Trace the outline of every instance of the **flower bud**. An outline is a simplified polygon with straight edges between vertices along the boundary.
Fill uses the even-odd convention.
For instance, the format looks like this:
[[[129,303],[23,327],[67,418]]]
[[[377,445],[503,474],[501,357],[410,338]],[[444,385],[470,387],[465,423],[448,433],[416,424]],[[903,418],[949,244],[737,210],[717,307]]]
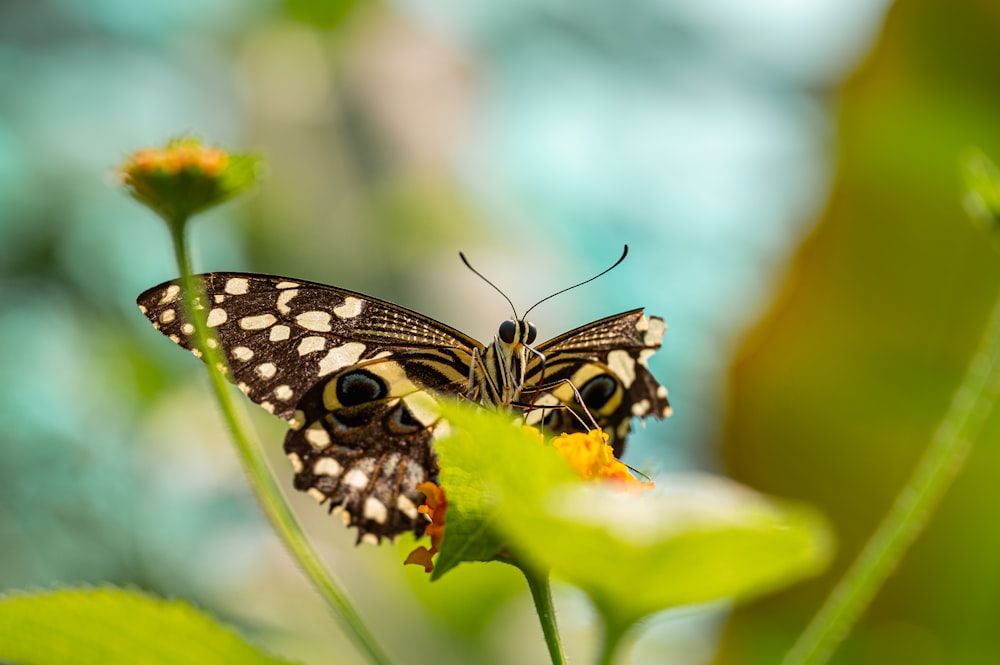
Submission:
[[[235,196],[255,184],[260,172],[261,161],[256,156],[231,154],[219,148],[206,146],[194,137],[180,137],[169,141],[164,147],[142,149],[129,156],[118,169],[122,183],[131,196],[153,210],[171,224],[183,225],[190,216]]]

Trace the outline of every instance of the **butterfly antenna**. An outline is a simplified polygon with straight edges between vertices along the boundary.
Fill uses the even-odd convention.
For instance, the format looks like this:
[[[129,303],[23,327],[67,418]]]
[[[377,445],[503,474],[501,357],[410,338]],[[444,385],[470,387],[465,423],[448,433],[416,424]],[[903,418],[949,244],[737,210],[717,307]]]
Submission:
[[[465,256],[460,250],[459,254],[461,259],[467,268],[497,291],[497,292],[501,294],[511,307],[515,319],[518,319],[515,307],[509,297],[498,287],[473,267]]]
[[[629,471],[630,471],[635,475],[639,476],[646,481],[652,481],[652,478],[647,474],[630,465],[626,464],[625,465]]]
[[[550,295],[537,302],[528,309],[521,318],[524,319],[535,307],[556,296],[595,280],[600,277],[609,272],[619,265],[626,257],[628,253],[628,245],[625,244],[621,255],[615,263],[601,272],[581,282],[565,288]]]

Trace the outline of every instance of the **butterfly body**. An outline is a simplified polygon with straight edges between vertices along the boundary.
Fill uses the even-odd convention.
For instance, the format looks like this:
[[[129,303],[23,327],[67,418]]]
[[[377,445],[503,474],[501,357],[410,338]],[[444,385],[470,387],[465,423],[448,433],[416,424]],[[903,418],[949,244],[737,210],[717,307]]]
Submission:
[[[376,541],[410,530],[420,535],[427,521],[416,510],[424,498],[415,485],[437,478],[437,464],[430,443],[448,431],[437,410],[439,399],[452,397],[525,413],[525,421],[558,432],[586,430],[591,421],[605,430],[620,453],[633,416],[662,418],[670,413],[665,389],[652,377],[645,361],[658,348],[666,325],[635,310],[596,321],[533,347],[535,327],[524,320],[504,320],[491,344],[485,345],[453,328],[401,306],[349,290],[289,278],[246,273],[211,273],[200,276],[206,300],[197,304],[228,364],[220,369],[252,400],[291,424],[284,445],[295,473],[295,486],[344,515],[345,522],[358,528],[358,539]],[[142,293],[137,300],[141,311],[165,336],[199,356],[193,325],[183,317],[178,282],[167,282]]]

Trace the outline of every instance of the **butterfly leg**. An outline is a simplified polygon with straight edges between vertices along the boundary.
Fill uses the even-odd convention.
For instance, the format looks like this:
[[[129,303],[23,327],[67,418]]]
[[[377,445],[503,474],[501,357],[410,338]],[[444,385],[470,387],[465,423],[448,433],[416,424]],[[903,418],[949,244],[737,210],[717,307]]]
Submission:
[[[533,388],[533,397],[530,403],[515,403],[510,406],[523,409],[526,417],[528,413],[536,410],[557,409],[564,409],[574,417],[580,426],[582,431],[587,431],[600,428],[600,427],[577,388],[569,378],[563,378],[547,384],[540,383]],[[573,393],[573,401],[580,406],[585,416],[580,414],[568,404],[547,404],[539,406],[537,403],[539,395],[544,391],[550,391],[566,385]]]
[[[524,403],[517,403],[510,405],[514,408],[522,409],[524,413],[524,424],[529,425],[528,418],[530,413],[535,412],[541,412],[542,416],[536,422],[544,425],[547,411],[566,411],[573,417],[579,426],[579,430],[573,431],[589,431],[595,428],[592,422],[592,417],[590,423],[582,416],[569,406],[564,404],[538,406]],[[560,434],[569,432],[555,432]]]

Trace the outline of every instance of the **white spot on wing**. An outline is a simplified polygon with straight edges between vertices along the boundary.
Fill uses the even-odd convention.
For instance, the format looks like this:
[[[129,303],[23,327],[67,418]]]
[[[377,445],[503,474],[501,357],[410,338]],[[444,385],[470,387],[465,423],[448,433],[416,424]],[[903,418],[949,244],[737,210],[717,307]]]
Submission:
[[[649,329],[645,333],[643,341],[648,346],[659,346],[662,341],[663,336],[666,330],[666,325],[662,318],[652,316],[649,320]]]
[[[227,280],[224,290],[227,294],[234,295],[243,295],[247,293],[249,289],[249,281],[245,278],[234,277]]]
[[[348,342],[342,345],[331,348],[324,358],[319,363],[319,367],[318,376],[322,377],[333,372],[356,363],[366,348],[364,344],[357,342]]]
[[[537,398],[534,401],[536,407],[554,407],[560,405],[560,399],[551,393],[544,393]]]
[[[326,338],[319,336],[309,336],[302,339],[297,348],[297,352],[301,357],[313,352],[323,350],[326,345]]]
[[[327,431],[322,427],[321,423],[317,422],[311,425],[305,430],[304,435],[305,439],[316,449],[321,450],[330,445],[331,441],[330,437]]]
[[[388,511],[386,506],[383,502],[373,497],[368,497],[365,502],[363,512],[363,516],[367,519],[372,520],[379,524],[385,524],[388,516]]]
[[[319,332],[327,332],[331,330],[330,321],[331,323],[331,315],[327,312],[313,310],[299,314],[295,318],[297,324],[306,329]]]
[[[367,475],[359,469],[355,468],[349,471],[343,478],[343,483],[352,487],[360,489],[364,489],[368,486],[369,479]]]
[[[547,412],[543,409],[535,408],[525,414],[524,419],[524,424],[532,426],[538,426],[542,421]]]
[[[318,503],[322,504],[327,498],[325,494],[321,491],[314,487],[312,487],[307,490],[307,494],[315,499]]]
[[[278,320],[275,316],[269,313],[259,315],[242,317],[239,323],[241,328],[248,330],[260,330],[268,327],[274,324]]]
[[[668,397],[668,393],[667,389],[663,386],[659,385],[656,390],[656,395],[658,398],[665,399]]]
[[[263,379],[269,379],[274,377],[277,372],[277,367],[272,363],[263,363],[255,368],[255,372]]]
[[[299,284],[295,282],[287,281],[282,281],[276,284],[276,289],[284,289],[295,288],[299,286]]]
[[[635,361],[626,350],[617,349],[610,352],[608,356],[608,366],[619,378],[626,388],[631,386],[634,381],[636,376],[635,369]]]
[[[361,539],[362,542],[373,545],[379,545],[379,537],[372,533],[365,533]]]
[[[302,471],[304,468],[303,462],[298,454],[294,452],[290,452],[292,453],[288,453],[288,457],[291,463],[293,470],[296,474]]]
[[[339,476],[343,472],[343,467],[334,459],[330,457],[320,457],[313,466],[313,473],[316,475],[321,475],[335,477]]]
[[[181,327],[181,332],[186,335],[190,335],[194,333],[195,329],[194,325],[190,323],[184,323]]]
[[[168,324],[173,322],[176,318],[176,311],[173,309],[168,309],[161,312],[159,319],[164,324]]]
[[[209,327],[216,327],[227,321],[228,316],[225,310],[220,308],[214,308],[209,313],[205,324]]]
[[[440,421],[434,428],[432,432],[432,438],[435,440],[441,440],[451,435],[452,431],[450,424],[445,421]],[[529,413],[529,415],[535,411]]]
[[[277,386],[274,390],[274,394],[277,399],[283,401],[287,401],[291,400],[294,396],[294,391],[288,385],[285,384]]]
[[[289,339],[291,330],[287,325],[276,325],[270,330],[269,337],[269,341],[274,342],[283,341]]]
[[[644,399],[640,401],[633,404],[631,409],[632,415],[641,417],[646,415],[649,411],[651,405],[648,399]]]
[[[397,499],[397,508],[410,519],[415,519],[419,513],[417,508],[411,499],[404,495],[400,494]]]
[[[283,314],[290,314],[291,308],[287,305],[292,299],[298,295],[298,289],[289,289],[287,290],[283,290],[278,296],[276,304],[277,310]]]
[[[426,392],[420,391],[404,397],[402,400],[413,417],[420,423],[425,426],[429,426],[439,419],[440,415],[440,409],[438,403],[431,395]]]
[[[352,318],[357,316],[362,312],[364,305],[364,301],[354,297],[349,296],[345,298],[344,302],[333,310],[336,315],[341,318]]]
[[[251,360],[254,356],[253,350],[244,346],[236,346],[231,349],[230,354],[234,359],[245,362]]]
[[[167,288],[159,301],[158,305],[165,305],[175,301],[180,291],[179,285],[171,284]]]
[[[655,353],[656,349],[644,349],[639,352],[638,362],[643,366],[648,368],[648,359]]]

